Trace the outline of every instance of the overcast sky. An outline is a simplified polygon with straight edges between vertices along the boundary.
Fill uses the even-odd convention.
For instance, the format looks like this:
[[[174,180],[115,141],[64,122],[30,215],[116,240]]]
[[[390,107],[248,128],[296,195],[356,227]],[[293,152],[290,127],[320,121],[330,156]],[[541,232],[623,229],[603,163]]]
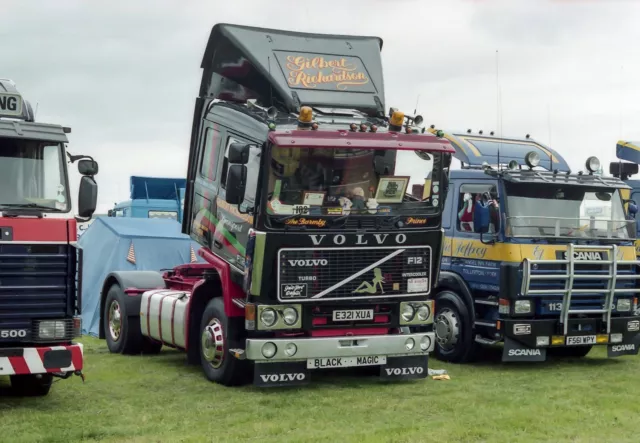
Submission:
[[[581,169],[588,155],[597,155],[606,166],[614,158],[617,139],[640,140],[640,3],[633,1],[524,0],[494,1],[357,1],[219,0],[197,1],[129,1],[2,0],[0,76],[13,79],[26,99],[38,106],[37,120],[71,126],[69,151],[92,155],[99,163],[99,213],[128,197],[128,180],[131,175],[185,177],[193,108],[201,77],[200,61],[213,24],[223,22],[313,32],[376,35],[385,40],[382,53],[387,104],[412,113],[419,95],[418,111],[428,123],[443,128],[503,131],[505,135],[522,136],[526,133],[561,152],[573,169]],[[499,73],[502,102],[501,128],[498,124],[496,82],[496,50],[499,50]],[[72,170],[72,191],[77,192],[78,173]]]

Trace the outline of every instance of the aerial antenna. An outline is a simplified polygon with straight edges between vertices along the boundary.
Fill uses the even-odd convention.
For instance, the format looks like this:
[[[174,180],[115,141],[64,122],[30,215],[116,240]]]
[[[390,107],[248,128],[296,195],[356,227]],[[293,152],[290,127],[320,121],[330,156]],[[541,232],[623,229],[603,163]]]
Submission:
[[[34,120],[36,120],[39,104],[39,102],[36,103],[36,108],[34,114]]]
[[[619,102],[620,100],[619,107],[620,111],[619,118],[619,139],[622,139],[623,129],[623,114],[622,110],[623,94],[623,66],[621,66],[620,69],[620,74],[619,95]]]
[[[552,147],[551,138],[551,127],[550,110],[550,106],[548,102],[547,106],[547,110],[548,130],[548,142],[551,147]],[[550,150],[550,170],[553,171],[553,151]]]
[[[502,142],[502,119],[501,106],[502,108],[501,99],[501,95],[499,79],[499,52],[500,51],[496,50],[496,88],[497,100],[496,109],[497,113],[496,118],[496,127],[499,128],[499,138],[500,138],[498,147],[497,156],[498,170],[500,170],[500,149]]]
[[[414,116],[417,115],[417,110],[419,102],[420,96],[420,94],[418,94],[415,107],[414,112]]]
[[[269,81],[270,93],[270,106],[274,106],[273,101],[273,90],[271,78],[270,61],[270,56],[268,56],[268,71],[270,79]]]

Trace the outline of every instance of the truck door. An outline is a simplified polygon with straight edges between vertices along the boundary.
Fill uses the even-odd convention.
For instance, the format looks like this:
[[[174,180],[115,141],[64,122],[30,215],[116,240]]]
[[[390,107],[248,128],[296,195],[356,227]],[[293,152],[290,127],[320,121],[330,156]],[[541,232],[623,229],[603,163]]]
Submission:
[[[213,252],[219,255],[227,261],[241,270],[244,270],[245,249],[248,237],[248,233],[253,224],[253,209],[255,202],[260,170],[261,148],[262,144],[234,133],[226,133],[225,147],[220,174],[220,184],[218,190],[218,196],[214,203],[213,213],[217,224],[213,242]],[[247,165],[247,178],[244,202],[239,206],[226,203],[226,182],[229,165],[228,160],[228,154],[229,146],[233,143],[250,144],[249,159]]]
[[[498,292],[499,288],[500,257],[499,252],[500,243],[492,244],[486,244],[481,241],[481,235],[478,230],[479,222],[482,217],[489,220],[489,235],[485,234],[484,238],[487,242],[493,233],[500,232],[500,217],[493,201],[497,202],[497,188],[496,183],[485,180],[477,181],[469,180],[460,182],[454,195],[455,202],[454,227],[454,237],[451,243],[451,270],[462,276],[468,285],[477,295],[486,296]],[[478,294],[479,290],[485,294]]]

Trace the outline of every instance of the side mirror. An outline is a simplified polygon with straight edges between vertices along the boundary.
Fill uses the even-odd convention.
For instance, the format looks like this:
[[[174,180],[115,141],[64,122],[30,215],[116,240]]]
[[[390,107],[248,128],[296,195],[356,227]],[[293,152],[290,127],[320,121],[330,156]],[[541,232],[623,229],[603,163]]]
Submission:
[[[248,163],[249,156],[250,150],[250,145],[246,144],[238,143],[233,143],[229,146],[228,161],[231,164],[237,164],[244,165]]]
[[[91,218],[96,209],[98,188],[97,184],[93,178],[85,175],[80,180],[78,200],[78,217]]]
[[[78,162],[78,172],[84,176],[94,176],[98,174],[98,163],[93,160],[83,159]]]
[[[107,215],[109,217],[114,217],[114,213],[113,210],[108,210]]]
[[[246,185],[247,167],[241,164],[231,164],[228,170],[226,182],[226,203],[238,205],[244,201],[244,197]]]

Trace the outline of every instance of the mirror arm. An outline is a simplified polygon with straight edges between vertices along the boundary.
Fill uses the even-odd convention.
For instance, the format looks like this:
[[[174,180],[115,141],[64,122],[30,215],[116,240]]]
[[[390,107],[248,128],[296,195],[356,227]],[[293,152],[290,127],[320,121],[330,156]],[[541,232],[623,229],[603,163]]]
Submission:
[[[85,218],[77,216],[74,216],[75,220],[82,223],[90,221],[92,217]]]
[[[91,156],[87,155],[73,155],[67,152],[67,156],[69,157],[70,163],[74,163],[76,161],[83,159],[88,159],[92,161],[95,161]]]

